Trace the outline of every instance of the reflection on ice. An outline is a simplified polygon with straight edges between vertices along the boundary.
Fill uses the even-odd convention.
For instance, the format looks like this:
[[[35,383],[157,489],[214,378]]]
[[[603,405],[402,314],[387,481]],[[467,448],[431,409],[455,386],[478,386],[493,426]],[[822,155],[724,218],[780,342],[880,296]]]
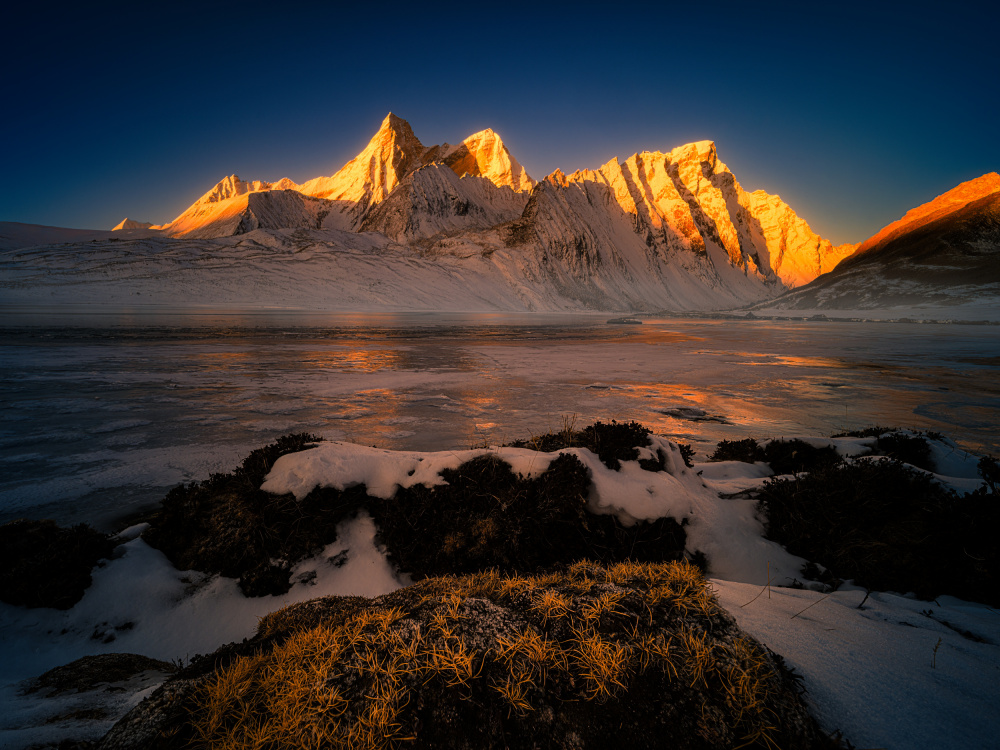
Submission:
[[[122,516],[156,502],[171,485],[231,469],[244,454],[283,433],[307,431],[333,438],[393,449],[454,449],[513,440],[561,428],[565,418],[582,425],[601,419],[635,420],[706,453],[721,439],[831,433],[876,424],[940,430],[967,448],[998,452],[1000,337],[994,327],[697,320],[648,320],[641,326],[606,326],[603,319],[562,316],[299,316],[277,313],[239,321],[211,315],[140,321],[138,327],[120,328],[104,319],[101,328],[10,328],[0,331],[0,463],[0,522],[18,516],[51,516],[64,523],[93,519],[111,526]]]

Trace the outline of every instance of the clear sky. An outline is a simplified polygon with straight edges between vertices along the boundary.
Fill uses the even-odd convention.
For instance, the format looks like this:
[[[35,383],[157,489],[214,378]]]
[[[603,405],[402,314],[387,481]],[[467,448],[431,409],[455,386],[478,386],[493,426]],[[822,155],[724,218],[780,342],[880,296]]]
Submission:
[[[361,150],[389,110],[409,121],[424,144],[456,141],[491,126],[533,177],[590,167],[643,150],[666,150],[690,141],[711,139],[743,187],[778,193],[820,234],[836,243],[862,240],[909,209],[966,180],[1000,168],[1000,11],[992,3],[764,2],[440,3],[282,2],[33,4],[38,9],[7,12],[0,33],[4,58],[0,84],[0,220],[86,228],[109,228],[126,216],[143,221],[168,222],[227,174],[253,179],[300,181],[332,173]]]

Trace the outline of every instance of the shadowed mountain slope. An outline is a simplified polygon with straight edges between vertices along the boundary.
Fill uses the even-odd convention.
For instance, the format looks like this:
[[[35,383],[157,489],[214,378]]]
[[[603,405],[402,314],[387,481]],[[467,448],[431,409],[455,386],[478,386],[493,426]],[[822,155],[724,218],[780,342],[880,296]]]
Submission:
[[[820,277],[808,285],[785,295],[770,305],[780,309],[866,309],[896,305],[915,305],[924,304],[951,305],[1000,296],[1000,177],[994,173],[963,184],[925,205],[913,210],[862,244],[857,254],[843,261],[831,272]]]

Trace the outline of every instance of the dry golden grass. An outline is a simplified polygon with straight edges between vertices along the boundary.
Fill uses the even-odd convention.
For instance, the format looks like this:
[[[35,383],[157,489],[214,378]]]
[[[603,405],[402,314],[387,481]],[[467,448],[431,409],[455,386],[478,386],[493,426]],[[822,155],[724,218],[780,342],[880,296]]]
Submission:
[[[540,615],[544,626],[549,620],[563,618],[568,615],[572,604],[572,598],[551,589],[544,589],[534,599],[531,605],[531,609]]]
[[[576,631],[569,653],[571,663],[576,667],[575,671],[578,676],[583,679],[588,699],[606,699],[621,691],[627,690],[626,680],[630,669],[631,647],[605,639],[598,633],[592,630]]]
[[[746,742],[771,743],[775,721],[766,704],[776,677],[765,654],[752,642],[735,638],[731,645],[715,641],[697,624],[717,610],[709,587],[696,569],[685,564],[622,563],[606,568],[580,561],[564,572],[538,577],[503,576],[493,570],[468,576],[427,579],[381,604],[376,600],[315,625],[317,609],[285,608],[260,620],[259,635],[291,634],[269,652],[236,659],[203,684],[193,722],[195,746],[239,750],[273,748],[389,748],[406,746],[414,740],[412,701],[425,690],[458,690],[460,695],[498,695],[511,714],[527,715],[555,680],[563,694],[601,703],[627,693],[634,675],[652,675],[682,689],[711,689],[721,695],[733,726],[740,726]],[[475,635],[476,612],[505,602],[518,625],[487,640]],[[474,599],[494,601],[477,611]]]
[[[544,686],[548,674],[553,671],[566,672],[569,668],[567,654],[558,643],[536,630],[528,628],[511,638],[500,638],[497,650],[497,654],[512,674],[523,675],[539,686]]]

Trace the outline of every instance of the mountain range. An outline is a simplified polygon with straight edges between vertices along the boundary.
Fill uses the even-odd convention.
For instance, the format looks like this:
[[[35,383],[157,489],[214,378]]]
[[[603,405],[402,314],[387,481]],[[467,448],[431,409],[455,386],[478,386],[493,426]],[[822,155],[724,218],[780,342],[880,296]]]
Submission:
[[[336,172],[298,184],[286,177],[273,182],[226,176],[173,221],[159,226],[126,218],[108,234],[9,224],[0,227],[0,290],[6,300],[24,302],[39,296],[77,301],[203,303],[342,309],[564,310],[685,311],[741,308],[779,298],[775,305],[824,305],[832,299],[815,285],[833,270],[862,267],[869,276],[891,248],[898,254],[915,232],[925,232],[961,211],[976,213],[985,195],[1000,195],[997,175],[986,175],[914,211],[861,245],[835,245],[819,237],[779,196],[744,190],[708,140],[611,161],[595,170],[557,171],[536,182],[491,129],[478,132],[456,144],[424,146],[406,121],[390,113],[363,151]],[[997,242],[986,239],[986,256]],[[968,232],[986,231],[970,224]]]

